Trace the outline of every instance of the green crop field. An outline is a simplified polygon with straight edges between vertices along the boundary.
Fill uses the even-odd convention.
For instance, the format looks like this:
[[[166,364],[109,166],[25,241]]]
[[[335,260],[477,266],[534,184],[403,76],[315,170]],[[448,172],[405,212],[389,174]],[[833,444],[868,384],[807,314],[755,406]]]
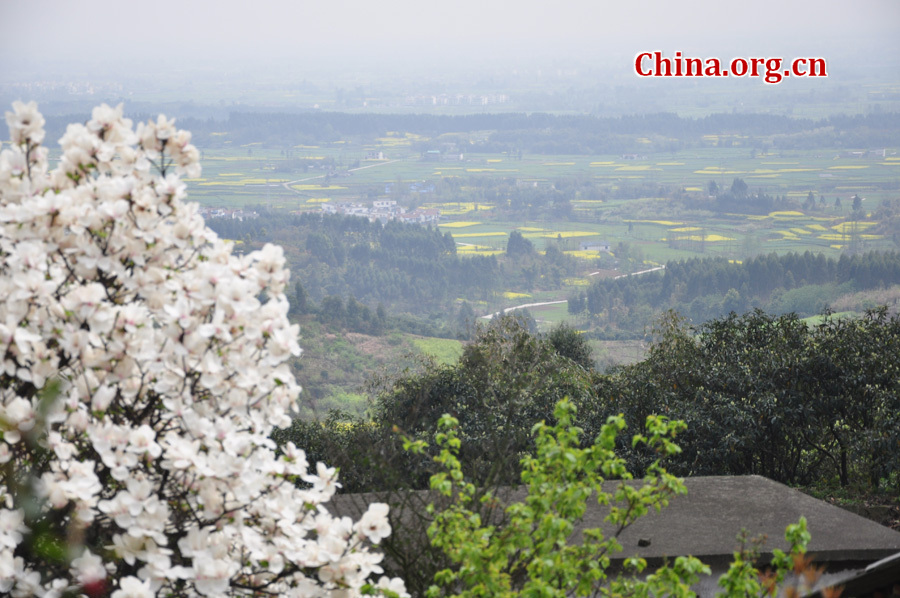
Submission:
[[[410,335],[410,339],[415,347],[423,354],[433,357],[438,364],[450,365],[457,362],[463,351],[462,343],[459,340],[428,337],[419,337]]]
[[[536,183],[548,183],[563,177],[583,177],[609,185],[613,191],[620,185],[654,183],[678,187],[688,192],[703,193],[711,180],[726,188],[734,178],[743,178],[752,190],[759,188],[771,194],[801,197],[810,191],[831,199],[861,194],[874,204],[890,194],[883,188],[885,183],[896,185],[900,179],[900,160],[894,150],[884,150],[884,156],[869,158],[846,157],[836,150],[765,153],[739,146],[741,139],[710,136],[709,147],[626,159],[622,156],[526,156],[522,159],[499,158],[494,154],[466,154],[462,161],[436,162],[424,160],[408,145],[354,146],[333,143],[331,147],[301,146],[287,158],[283,150],[273,150],[255,146],[203,150],[203,178],[190,181],[191,195],[205,197],[232,194],[264,200],[266,185],[281,187],[289,198],[292,194],[281,183],[291,182],[297,198],[324,194],[338,198],[357,198],[376,187],[397,182],[435,181],[455,177],[504,177]],[[605,208],[603,201],[573,199],[576,211],[590,213]],[[289,162],[306,165],[306,172],[289,172],[283,167]],[[365,160],[367,153],[375,150],[384,152],[386,160]],[[333,165],[336,172],[349,172],[348,176],[329,176],[325,164]]]
[[[873,158],[850,157],[837,150],[762,152],[740,145],[745,141],[736,136],[708,136],[708,147],[644,156],[525,156],[521,159],[494,154],[467,154],[460,160],[437,162],[423,160],[413,147],[422,137],[400,134],[381,138],[373,146],[336,143],[325,146],[297,146],[288,153],[256,145],[203,151],[203,177],[188,181],[190,197],[204,205],[222,207],[260,206],[297,212],[320,210],[323,203],[350,201],[366,203],[377,197],[391,197],[392,188],[426,181],[432,183],[459,178],[464,182],[498,177],[540,186],[565,178],[587,179],[614,196],[622,187],[658,184],[703,201],[711,181],[727,189],[735,178],[742,178],[752,190],[803,201],[809,192],[825,200],[825,206],[808,212],[790,211],[757,216],[684,210],[672,199],[657,197],[600,200],[572,196],[572,220],[503,220],[502,211],[488,201],[444,200],[433,193],[405,194],[422,206],[442,210],[441,230],[453,234],[460,255],[494,255],[504,251],[510,231],[518,230],[540,250],[554,242],[575,257],[590,259],[592,255],[579,249],[582,242],[628,243],[639,249],[649,265],[700,255],[723,256],[734,260],[760,252],[814,251],[837,256],[851,244],[859,250],[892,247],[892,242],[860,227],[849,229],[844,225],[854,194],[863,198],[863,211],[873,211],[883,199],[893,197],[900,186],[900,160],[893,149]],[[385,160],[366,160],[372,151],[382,151]],[[464,185],[457,195],[468,193]],[[833,206],[839,197],[843,207]]]

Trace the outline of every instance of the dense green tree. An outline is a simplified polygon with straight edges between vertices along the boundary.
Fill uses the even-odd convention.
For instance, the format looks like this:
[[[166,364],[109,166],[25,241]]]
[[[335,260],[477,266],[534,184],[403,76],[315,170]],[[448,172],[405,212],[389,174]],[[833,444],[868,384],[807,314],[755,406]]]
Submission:
[[[423,486],[431,472],[429,465],[407,463],[407,457],[397,457],[397,440],[391,431],[396,428],[413,437],[427,436],[444,413],[451,413],[467,424],[466,439],[467,474],[485,483],[513,483],[516,479],[515,462],[533,446],[530,431],[535,422],[550,418],[555,402],[568,395],[578,406],[594,402],[589,348],[579,334],[560,329],[550,339],[533,335],[522,317],[505,315],[477,328],[475,338],[465,348],[458,362],[452,365],[440,365],[426,360],[420,368],[373,381],[371,388],[373,402],[369,418],[332,431],[342,437],[363,429],[368,437],[376,431],[379,439],[371,450],[405,464],[398,469],[386,463],[379,472],[357,471],[362,465],[355,453],[347,455],[338,447],[354,445],[352,441],[335,439],[337,450],[328,456],[331,463],[341,468],[345,491],[356,491]],[[293,441],[299,444],[310,430],[300,425]],[[310,460],[326,456],[311,449]],[[315,447],[325,442],[317,433]],[[325,305],[337,304],[335,299],[329,298]]]
[[[460,461],[461,440],[458,420],[445,414],[434,437],[441,451],[435,459],[444,469],[431,477],[431,487],[441,499],[427,508],[434,519],[428,530],[432,546],[440,548],[450,562],[433,576],[435,583],[427,592],[430,597],[476,598],[485,596],[566,598],[574,596],[693,596],[690,588],[711,570],[697,558],[681,556],[648,574],[645,558],[628,559],[623,575],[610,576],[610,557],[623,548],[616,539],[622,531],[648,512],[666,507],[671,498],[686,492],[683,482],[666,471],[661,462],[680,451],[672,439],[685,425],[656,415],[647,419],[646,434],[635,435],[632,444],[655,456],[642,483],[627,483],[633,476],[616,450],[617,438],[625,425],[621,417],[610,417],[594,439],[584,440],[581,429],[574,425],[576,408],[564,399],[554,411],[555,426],[543,421],[535,425],[536,455],[523,457],[521,465],[524,499],[510,501],[503,492],[485,493],[465,478]],[[803,518],[784,532],[791,552],[775,549],[766,575],[757,568],[754,556],[742,548],[719,582],[727,597],[775,595],[790,572],[804,581],[788,589],[787,595],[802,595],[813,587],[818,576],[803,557],[810,538]],[[576,523],[583,518],[588,501],[610,506],[606,529],[593,528],[576,533]],[[623,480],[613,492],[604,482],[609,479]],[[411,450],[421,454],[424,442],[409,442]],[[486,514],[484,505],[497,505]]]
[[[347,314],[343,300],[337,296],[327,296],[320,302],[319,314],[320,318],[326,322],[335,324],[343,322],[346,318]]]
[[[815,199],[814,195],[812,191],[810,191],[807,196],[803,204],[803,209],[808,211],[814,209],[816,205]]]
[[[460,305],[456,318],[457,334],[458,337],[466,339],[470,338],[474,330],[476,323],[476,315],[470,304],[466,301],[463,301]]]
[[[586,302],[586,296],[583,292],[578,294],[567,299],[567,310],[570,315],[577,315],[583,313],[587,307]]]
[[[512,258],[518,258],[524,256],[529,256],[534,255],[535,251],[532,242],[524,237],[519,231],[512,231],[509,236],[506,249],[506,254]]]
[[[546,337],[557,353],[562,356],[567,358],[588,370],[594,369],[594,364],[592,349],[586,338],[579,331],[563,323],[552,328]]]
[[[732,183],[730,191],[734,196],[738,198],[742,198],[747,195],[748,189],[748,185],[743,180],[739,178],[735,178]]]
[[[860,318],[828,318],[811,327],[794,315],[772,315],[757,311],[718,318],[696,328],[671,311],[656,326],[646,360],[602,375],[590,369],[584,336],[561,327],[546,337],[534,336],[518,318],[500,318],[481,328],[458,362],[449,366],[426,362],[419,369],[404,371],[373,386],[372,410],[365,420],[338,413],[323,422],[298,422],[275,439],[281,444],[290,440],[305,447],[311,462],[327,457],[340,468],[345,492],[377,491],[378,499],[390,502],[422,495],[399,492],[404,489],[425,487],[436,470],[433,448],[419,455],[403,451],[398,432],[415,441],[425,440],[448,413],[459,422],[461,474],[484,491],[518,482],[520,459],[531,459],[537,449],[531,432],[538,423],[555,421],[554,404],[569,396],[579,415],[573,420],[584,433],[585,447],[602,431],[610,416],[622,415],[627,439],[640,432],[640,423],[657,413],[686,423],[679,437],[680,453],[670,455],[668,470],[677,475],[761,475],[790,484],[840,485],[868,490],[897,486],[900,469],[900,317],[881,309]],[[407,583],[422,590],[431,583],[430,573],[448,566],[446,559],[416,538],[430,521],[423,520],[385,541],[384,550],[408,576]],[[637,476],[650,471],[657,458],[656,452],[620,439],[616,453]],[[859,260],[846,258],[847,269]]]
[[[671,468],[680,475],[758,474],[790,484],[830,483],[876,490],[882,483],[896,483],[900,458],[896,443],[900,440],[900,401],[900,318],[878,309],[861,318],[827,318],[813,329],[792,314],[775,316],[758,311],[716,319],[694,329],[673,315],[665,319],[646,361],[619,370],[598,381],[598,392],[610,395],[614,410],[624,412],[630,425],[655,412],[683,420],[689,425],[680,442],[683,451]],[[636,453],[630,456],[634,467],[642,467],[642,454]]]
[[[291,296],[290,305],[291,314],[306,314],[310,309],[310,304],[308,294],[301,282],[298,281],[293,285],[294,289],[293,295]]]

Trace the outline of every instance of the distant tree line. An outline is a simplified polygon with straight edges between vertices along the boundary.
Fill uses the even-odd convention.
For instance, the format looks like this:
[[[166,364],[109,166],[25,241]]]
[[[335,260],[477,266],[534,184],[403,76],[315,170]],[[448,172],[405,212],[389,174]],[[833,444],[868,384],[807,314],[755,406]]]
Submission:
[[[637,478],[645,474],[658,454],[630,441],[651,413],[686,422],[688,428],[676,438],[682,452],[668,456],[665,468],[679,476],[758,474],[783,483],[815,487],[822,492],[842,488],[861,493],[900,491],[900,319],[879,308],[859,318],[828,318],[812,328],[793,314],[776,316],[757,311],[717,319],[695,328],[670,311],[659,322],[647,360],[603,374],[593,369],[590,350],[582,334],[563,326],[544,336],[531,333],[521,319],[504,317],[483,326],[455,365],[427,364],[374,382],[371,388],[372,411],[364,418],[335,411],[322,421],[295,420],[291,428],[276,432],[275,442],[303,445],[311,462],[326,458],[340,470],[343,493],[373,492],[380,500],[404,504],[414,514],[425,508],[408,489],[424,489],[436,469],[434,445],[421,455],[404,451],[403,438],[431,441],[438,419],[447,412],[459,420],[461,474],[482,491],[520,483],[521,458],[535,453],[534,425],[554,421],[553,405],[564,396],[577,408],[576,423],[585,447],[593,442],[610,416],[622,414],[626,424],[616,450]],[[413,587],[428,587],[434,571],[447,565],[415,536],[424,532],[431,520],[425,517],[407,520],[403,530],[385,540],[386,566],[406,572]]]
[[[539,421],[551,421],[554,404],[565,395],[578,407],[578,424],[589,442],[610,415],[624,413],[629,427],[620,450],[638,475],[655,457],[628,442],[652,413],[686,421],[688,429],[678,440],[683,452],[670,458],[669,469],[679,475],[762,475],[784,483],[897,491],[900,473],[900,317],[881,307],[857,318],[828,318],[811,327],[793,314],[775,316],[756,310],[740,315],[733,314],[693,327],[673,311],[660,319],[646,360],[605,373],[594,370],[589,345],[579,332],[563,326],[546,335],[533,335],[521,319],[502,317],[481,328],[455,365],[426,364],[420,369],[377,381],[371,387],[373,410],[362,420],[337,412],[324,422],[296,422],[290,430],[279,433],[278,442],[302,442],[312,460],[328,454],[341,469],[345,492],[356,492],[425,487],[434,462],[403,453],[398,432],[413,438],[428,438],[442,414],[450,413],[462,423],[465,476],[480,485],[516,484],[518,459],[534,450],[531,428]]]
[[[327,323],[360,332],[384,332],[387,321],[379,312],[398,314],[403,312],[420,316],[435,314],[458,333],[464,328],[453,323],[458,298],[491,299],[495,293],[514,288],[558,288],[564,278],[574,274],[577,262],[552,243],[543,255],[535,251],[529,240],[517,236],[525,250],[517,249],[514,242],[511,256],[458,256],[452,236],[429,227],[392,222],[383,224],[358,217],[312,213],[297,215],[265,213],[253,220],[210,219],[209,224],[220,236],[242,241],[247,248],[263,242],[276,242],[284,247],[291,268],[293,285],[292,308],[297,314],[316,313]],[[459,320],[472,319],[465,312]],[[448,333],[431,329],[415,331]],[[393,323],[410,322],[401,318]]]
[[[718,318],[694,329],[672,313],[663,320],[647,360],[598,379],[597,394],[610,400],[608,410],[627,412],[631,430],[635,431],[646,414],[662,414],[689,424],[679,443],[683,451],[669,467],[677,475],[761,475],[789,484],[853,487],[867,491],[886,490],[897,493],[900,462],[900,319],[881,308],[858,318],[828,318],[812,328],[793,314],[776,316],[757,311]],[[639,470],[642,456],[631,452],[634,466]]]
[[[687,209],[705,209],[720,212],[731,212],[745,214],[767,214],[773,211],[795,208],[798,204],[784,196],[772,196],[760,190],[753,192],[742,178],[735,178],[729,189],[721,188],[713,180],[708,185],[709,196],[715,199],[711,201],[694,196],[681,199]]]
[[[224,142],[225,137],[211,134],[226,131],[232,144],[258,142],[274,147],[292,147],[299,143],[311,144],[350,139],[370,141],[391,131],[409,132],[430,137],[461,132],[490,130],[495,132],[477,145],[468,145],[468,139],[457,135],[458,150],[505,153],[524,151],[546,154],[575,154],[664,151],[701,144],[703,135],[731,135],[751,138],[761,149],[766,142],[783,149],[851,147],[880,147],[894,144],[900,131],[900,114],[884,113],[850,116],[836,116],[815,120],[768,114],[716,114],[698,118],[689,118],[667,113],[606,117],[586,115],[567,115],[508,113],[457,115],[408,114],[363,114],[312,111],[298,114],[253,112],[232,112],[226,121],[194,119],[183,119],[182,125],[191,130],[198,145],[212,147]],[[638,137],[651,140],[651,145],[636,141]]]
[[[766,305],[779,313],[795,311],[807,314],[816,313],[828,307],[828,288],[846,292],[876,288],[900,283],[900,252],[870,252],[858,255],[843,255],[837,260],[808,252],[760,255],[738,264],[724,258],[696,258],[668,263],[664,271],[640,276],[598,281],[585,291],[569,297],[569,312],[575,314],[586,313],[613,327],[630,328],[642,326],[654,312],[672,307],[697,322],[721,316],[732,311],[742,313],[754,305]]]

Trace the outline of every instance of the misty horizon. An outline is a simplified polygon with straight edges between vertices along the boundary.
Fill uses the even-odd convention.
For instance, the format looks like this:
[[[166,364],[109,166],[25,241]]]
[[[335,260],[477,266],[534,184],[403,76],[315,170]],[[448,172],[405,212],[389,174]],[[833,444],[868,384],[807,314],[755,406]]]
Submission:
[[[735,56],[822,57],[830,64],[828,80],[784,82],[764,91],[753,85],[754,93],[783,96],[787,89],[823,89],[857,83],[863,78],[893,84],[900,82],[900,2],[870,0],[850,6],[837,1],[785,3],[772,0],[744,5],[715,3],[702,0],[681,3],[645,2],[616,5],[577,2],[548,4],[530,1],[511,6],[471,1],[425,6],[405,0],[377,4],[355,1],[303,4],[272,0],[248,4],[157,1],[152,6],[128,5],[101,0],[73,3],[50,0],[8,0],[0,6],[0,47],[7,61],[0,77],[4,99],[31,99],[23,94],[67,83],[88,83],[84,99],[103,101],[230,103],[292,107],[290,91],[314,88],[326,101],[334,90],[358,90],[360,94],[506,93],[541,92],[558,95],[573,89],[613,91],[619,87],[656,91],[660,82],[642,81],[633,74],[634,55],[649,51],[727,60]],[[749,87],[735,78],[727,81],[665,81],[663,89],[699,88],[727,91]],[[304,99],[310,109],[322,102]],[[351,109],[372,108],[363,101]]]

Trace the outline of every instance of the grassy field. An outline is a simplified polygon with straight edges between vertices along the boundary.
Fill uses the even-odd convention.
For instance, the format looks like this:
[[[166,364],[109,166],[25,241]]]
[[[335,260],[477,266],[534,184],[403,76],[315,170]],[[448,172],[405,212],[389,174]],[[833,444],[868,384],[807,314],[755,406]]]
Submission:
[[[832,211],[813,211],[807,214],[799,211],[773,212],[767,215],[753,216],[735,214],[683,213],[678,221],[640,218],[626,218],[628,210],[646,211],[651,200],[634,200],[609,206],[605,222],[554,222],[522,223],[503,221],[463,221],[464,227],[453,221],[439,224],[440,229],[451,234],[458,243],[459,252],[464,255],[496,253],[505,249],[510,231],[518,230],[541,251],[550,243],[559,243],[568,254],[585,259],[600,258],[597,252],[579,251],[581,242],[601,242],[610,244],[614,252],[618,243],[628,243],[640,249],[649,264],[660,264],[672,260],[705,255],[740,259],[757,253],[774,251],[779,253],[809,251],[837,256],[852,243],[859,249],[889,248],[893,245],[890,241],[868,231],[874,223],[861,222],[856,224],[844,222],[847,215]]]
[[[202,177],[187,181],[189,198],[207,206],[233,208],[258,206],[294,212],[319,211],[322,204],[348,201],[369,203],[374,199],[396,199],[442,210],[440,230],[455,237],[459,256],[503,254],[512,231],[520,231],[540,252],[553,243],[583,261],[579,274],[565,280],[560,291],[544,292],[516,288],[506,289],[484,305],[473,303],[478,315],[514,305],[562,299],[590,284],[600,254],[580,250],[581,242],[608,242],[614,255],[622,243],[639,254],[648,267],[678,259],[715,256],[738,260],[763,252],[811,251],[835,258],[850,247],[859,250],[894,248],[892,241],[880,237],[870,223],[847,223],[854,194],[863,198],[863,211],[873,212],[884,199],[897,197],[900,186],[900,158],[896,149],[887,148],[882,156],[867,159],[844,157],[839,150],[787,151],[765,154],[744,145],[745,140],[735,137],[711,137],[704,140],[705,147],[627,159],[620,155],[554,156],[525,155],[521,160],[495,154],[466,154],[461,161],[433,162],[423,160],[415,146],[424,138],[397,134],[368,145],[341,143],[319,146],[296,146],[288,152],[251,144],[240,147],[202,150]],[[416,356],[430,355],[439,363],[454,363],[462,352],[461,342],[395,333],[382,338],[355,334],[328,334],[315,324],[304,326],[304,354],[297,368],[298,378],[306,389],[301,398],[305,417],[322,416],[335,406],[362,414],[368,405],[363,385],[373,373],[415,366]],[[479,192],[472,180],[501,178],[541,188],[562,179],[590,181],[602,191],[601,198],[571,195],[572,219],[510,219],[488,201],[476,201]],[[649,193],[645,197],[621,199],[627,190],[665,188],[705,200],[710,182],[727,189],[735,178],[742,178],[753,192],[759,191],[803,202],[809,192],[826,199],[824,209],[780,211],[762,215],[723,214],[683,210],[676,201]],[[600,368],[641,360],[646,349],[640,341],[591,341]],[[872,304],[900,304],[900,287],[882,291],[883,296],[843,297],[831,306],[845,313],[860,313]],[[570,318],[566,303],[529,309],[542,332]],[[409,193],[408,185],[425,181],[436,184],[434,193]],[[366,160],[367,154],[382,151],[385,160]],[[450,202],[447,188],[456,189]]]
[[[584,261],[581,275],[568,280],[560,293],[530,295],[531,289],[508,289],[485,309],[563,298],[570,290],[589,284],[594,261],[608,255],[580,250],[581,242],[608,243],[614,253],[625,243],[650,267],[673,260],[716,256],[738,261],[760,253],[813,252],[836,258],[846,250],[893,249],[893,243],[871,230],[873,222],[847,223],[854,194],[863,198],[863,211],[873,211],[883,199],[896,196],[900,181],[900,158],[892,148],[872,159],[845,157],[837,150],[784,152],[765,154],[743,146],[741,138],[707,138],[708,147],[628,159],[621,156],[524,156],[521,160],[498,155],[466,154],[463,161],[425,162],[412,147],[422,138],[397,134],[366,146],[338,143],[327,146],[296,146],[287,154],[258,145],[203,151],[203,177],[188,181],[190,198],[205,205],[228,207],[262,206],[289,211],[318,211],[323,203],[347,201],[369,202],[374,198],[392,198],[395,190],[417,182],[460,178],[463,184],[458,193],[465,197],[470,178],[503,177],[545,186],[560,178],[591,179],[612,198],[623,187],[660,184],[703,200],[710,181],[727,188],[735,177],[743,178],[751,189],[803,201],[811,190],[817,200],[824,195],[826,206],[809,211],[787,210],[761,215],[726,214],[684,209],[677,202],[661,197],[598,200],[572,196],[573,219],[508,220],[487,201],[446,201],[434,193],[406,194],[403,200],[442,210],[440,230],[454,236],[459,256],[503,254],[512,231],[519,231],[541,252],[552,243]],[[535,312],[535,318],[553,324],[566,318],[565,305]],[[386,160],[365,160],[370,151],[383,151]],[[287,163],[306,165],[306,172],[288,171]],[[327,176],[330,167],[349,176]],[[840,197],[842,208],[833,206]]]
[[[419,337],[411,336],[410,339],[415,347],[423,354],[434,358],[437,363],[445,365],[450,365],[457,362],[463,351],[463,346],[461,342],[453,339],[449,339],[426,337]]]
[[[690,193],[703,194],[711,180],[721,187],[729,187],[734,178],[743,178],[751,190],[762,189],[768,193],[802,199],[810,191],[826,197],[830,207],[839,196],[849,211],[848,199],[857,193],[866,198],[866,210],[892,194],[883,189],[884,184],[897,184],[900,179],[900,158],[895,150],[885,149],[885,155],[869,159],[842,157],[838,150],[792,151],[764,154],[740,145],[741,139],[716,137],[706,140],[710,147],[625,159],[621,156],[547,156],[527,155],[521,160],[482,154],[466,154],[463,161],[435,162],[422,160],[411,144],[383,139],[380,145],[298,146],[289,159],[282,151],[250,146],[202,151],[203,177],[188,182],[191,196],[203,203],[226,205],[238,202],[253,204],[267,202],[294,209],[318,209],[309,199],[338,201],[362,198],[370,192],[384,193],[385,185],[459,177],[506,177],[541,185],[562,177],[579,177],[605,184],[613,191],[622,186],[652,183],[674,186]],[[597,200],[572,197],[576,213],[583,221],[602,213],[610,206]],[[384,151],[385,161],[364,159],[369,151]],[[287,170],[286,163],[307,165],[305,172]],[[327,176],[329,164],[336,171],[349,171],[349,176]],[[478,208],[470,203],[469,210]]]
[[[402,333],[395,333],[378,337],[355,333],[329,333],[313,319],[303,324],[302,346],[304,350],[302,356],[295,364],[296,377],[304,389],[300,397],[301,415],[305,418],[325,417],[331,409],[342,409],[358,415],[363,414],[369,406],[366,383],[375,374],[392,377],[407,367],[416,368],[418,357],[429,356],[441,364],[454,364],[462,353],[462,344],[459,340],[425,337]]]

